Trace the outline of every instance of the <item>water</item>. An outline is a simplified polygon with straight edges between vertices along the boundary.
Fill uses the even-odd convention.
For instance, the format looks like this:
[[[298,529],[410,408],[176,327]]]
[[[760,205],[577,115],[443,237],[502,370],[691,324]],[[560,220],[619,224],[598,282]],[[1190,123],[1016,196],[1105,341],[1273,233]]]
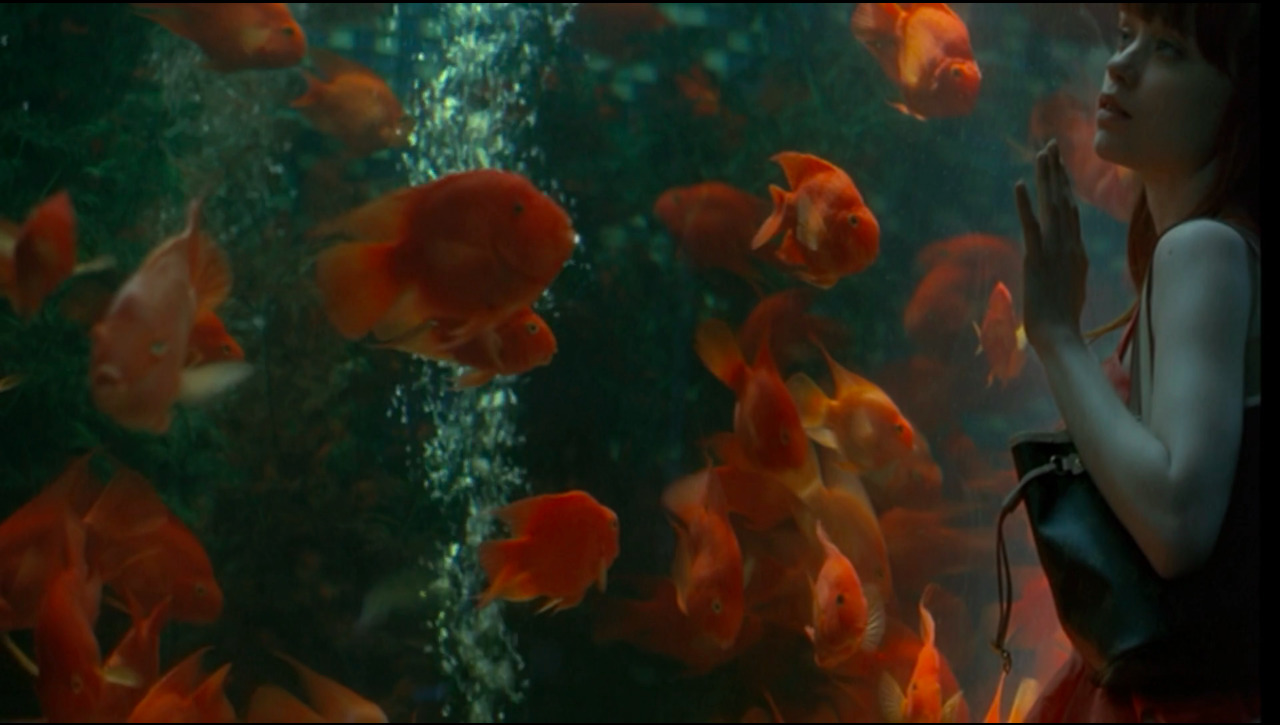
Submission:
[[[975,331],[996,281],[1006,282],[1019,309],[1021,245],[1011,186],[1031,177],[1032,111],[1061,88],[1091,104],[1115,9],[1105,4],[956,4],[982,74],[976,106],[959,116],[916,119],[890,107],[903,96],[849,28],[854,5],[481,3],[287,4],[309,44],[357,61],[381,77],[409,115],[403,145],[360,154],[291,104],[308,90],[303,65],[218,73],[198,46],[119,5],[33,4],[0,9],[0,214],[20,224],[34,205],[65,188],[75,206],[79,262],[110,255],[115,266],[66,279],[28,321],[0,302],[0,379],[20,374],[0,396],[0,515],[13,513],[80,454],[94,449],[99,482],[123,468],[139,471],[204,547],[226,602],[215,622],[168,624],[159,645],[162,671],[207,644],[206,670],[231,662],[226,696],[242,718],[257,687],[272,682],[301,695],[296,674],[270,652],[284,652],[378,704],[392,721],[737,720],[775,705],[789,721],[837,710],[844,718],[879,720],[880,669],[826,673],[813,664],[812,645],[792,621],[754,601],[766,635],[711,671],[686,676],[684,663],[653,652],[662,633],[623,642],[594,641],[617,598],[636,597],[638,578],[669,576],[677,543],[659,501],[666,485],[707,465],[702,442],[733,427],[734,395],[700,360],[693,345],[699,322],[715,318],[738,330],[764,294],[809,289],[817,334],[840,364],[884,388],[926,444],[942,475],[930,498],[868,483],[896,581],[897,638],[909,642],[924,585],[934,583],[938,640],[974,720],[985,714],[995,687],[993,522],[1000,495],[1010,484],[1005,443],[1011,432],[1053,426],[1057,417],[1034,352],[1013,380],[989,386]],[[317,225],[393,190],[484,167],[519,172],[568,213],[575,235],[571,256],[533,306],[557,338],[552,363],[459,392],[455,366],[343,339],[329,322],[316,282],[316,258],[335,241],[309,234]],[[128,429],[92,403],[90,325],[155,244],[180,232],[192,199],[204,198],[203,226],[227,255],[234,283],[217,313],[253,368],[251,378],[200,405],[179,405],[164,434]],[[715,180],[757,197],[767,217],[770,185],[789,188],[775,153],[811,153],[848,173],[880,227],[878,255],[870,266],[823,290],[758,257],[755,286],[730,270],[694,267],[684,240],[654,210],[664,191]],[[619,514],[621,555],[610,569],[610,588],[565,613],[537,615],[534,601],[473,606],[487,579],[475,556],[480,542],[506,535],[489,511],[529,495],[583,489]],[[1104,324],[1128,305],[1123,226],[1101,196],[1081,206],[1092,274],[1084,326]],[[789,317],[773,330],[791,341],[779,359],[783,381],[801,371],[832,392],[824,359]],[[36,717],[42,711],[30,675],[0,656],[0,718]],[[1056,643],[1047,633],[1016,653],[1016,678],[1051,673]],[[770,538],[734,521],[751,563],[747,586],[761,586]],[[91,625],[105,655],[130,624],[109,600]],[[14,597],[16,550],[16,539],[0,540],[0,596]],[[915,654],[893,655],[892,676],[904,686]],[[932,244],[958,239],[962,252],[941,263]],[[13,632],[19,650],[35,651],[30,626]],[[1034,553],[1020,540],[1015,561],[1033,572]],[[927,290],[951,264],[952,285]]]

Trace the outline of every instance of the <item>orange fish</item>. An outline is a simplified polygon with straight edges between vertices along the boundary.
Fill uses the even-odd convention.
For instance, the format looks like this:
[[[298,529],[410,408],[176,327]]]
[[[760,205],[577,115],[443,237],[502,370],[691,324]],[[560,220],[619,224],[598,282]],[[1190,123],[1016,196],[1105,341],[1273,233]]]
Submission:
[[[145,611],[152,611],[168,600],[168,615],[176,620],[197,623],[211,623],[219,618],[223,605],[223,594],[215,578],[209,558],[194,534],[168,509],[150,484],[136,472],[120,468],[84,518],[90,533],[89,556],[96,570],[102,573],[105,582]]]
[[[708,320],[699,325],[696,333],[695,346],[697,353],[710,372],[735,392],[737,399],[734,414],[734,433],[739,438],[752,465],[772,472],[801,468],[807,460],[808,449],[799,414],[778,372],[768,344],[760,343],[754,366],[747,366],[732,331],[720,320]],[[767,332],[763,337],[766,342],[771,338]]]
[[[1011,707],[1008,720],[1001,720],[999,712],[1002,703],[1003,687],[1007,673],[1002,670],[992,704],[984,720],[987,723],[1023,723],[1027,714],[1038,698],[1040,690],[1038,681],[1031,678],[1025,678],[1021,681],[1015,694],[1015,698]]]
[[[249,69],[275,69],[296,66],[306,53],[306,40],[303,32],[284,3],[130,3],[142,17],[150,19],[176,34],[194,42],[204,51],[210,68],[224,73]]]
[[[1095,110],[1092,103],[1063,89],[1038,102],[1032,110],[1030,125],[1030,141],[1034,148],[1041,148],[1051,139],[1057,139],[1061,157],[1074,189],[1082,200],[1103,210],[1117,220],[1128,223],[1133,213],[1141,187],[1139,179],[1132,171],[1101,159],[1094,150],[1093,141],[1096,130]],[[1090,99],[1096,98],[1097,92],[1080,94]]]
[[[215,308],[227,295],[231,278],[227,258],[208,236],[199,231],[200,202],[190,205],[187,229],[156,247],[114,296],[104,317],[93,327],[90,378],[94,406],[127,428],[163,433],[169,429],[173,403],[202,401],[242,381],[251,369],[240,361],[185,368],[188,357],[187,348],[198,313]]]
[[[979,233],[968,233],[931,243],[917,254],[916,265],[925,272],[902,313],[905,330],[912,342],[940,359],[952,359],[960,348],[967,347],[973,320],[982,318],[984,311],[983,306],[996,282],[1005,281],[1015,299],[1020,297],[1023,258],[1018,245],[1002,237]]]
[[[127,686],[113,682],[106,683],[98,712],[107,722],[122,721],[130,714],[151,686],[158,680],[160,672],[159,636],[161,630],[168,620],[168,600],[161,602],[147,614],[130,598],[131,626],[105,661],[104,669],[113,672],[130,672],[136,675],[136,681]]]
[[[175,666],[150,688],[129,716],[128,722],[145,723],[236,723],[235,710],[226,697],[224,688],[231,665],[227,663],[206,677],[202,677],[201,658],[210,648],[205,646]]]
[[[519,602],[546,596],[547,601],[539,611],[559,611],[577,607],[594,581],[602,593],[606,587],[608,570],[619,553],[619,526],[616,514],[583,491],[529,497],[498,510],[495,514],[511,527],[512,539],[482,542],[478,553],[479,559],[489,578],[489,586],[478,598],[477,607],[482,608],[496,598]]]
[[[656,201],[653,212],[680,246],[681,251],[692,265],[699,268],[714,267],[728,270],[756,284],[761,274],[752,267],[750,243],[754,234],[769,213],[767,202],[723,182],[712,181],[693,185],[668,189]]]
[[[943,703],[941,678],[944,665],[941,654],[935,646],[935,625],[933,617],[924,605],[928,590],[921,598],[919,606],[921,635],[923,642],[905,696],[896,680],[886,672],[881,679],[881,697],[882,713],[887,722],[904,723],[927,723],[958,722],[958,715],[963,703],[962,692],[957,692]]]
[[[339,683],[312,670],[293,658],[279,652],[275,653],[293,666],[312,706],[307,706],[282,689],[269,685],[258,689],[251,700],[247,722],[330,722],[353,723],[385,723],[389,720],[380,708]]]
[[[745,357],[754,357],[767,331],[771,333],[772,353],[780,368],[816,356],[811,339],[816,337],[828,345],[844,346],[850,342],[849,327],[832,319],[807,312],[818,294],[816,289],[804,287],[788,289],[765,297],[756,305],[738,330],[738,341]]]
[[[338,138],[352,155],[362,157],[383,149],[408,146],[408,136],[412,129],[412,119],[406,115],[401,104],[382,78],[365,66],[323,49],[314,49],[310,54],[324,80],[306,74],[309,89],[291,104],[302,113],[320,132]]]
[[[19,317],[30,318],[39,310],[45,298],[73,273],[76,265],[76,218],[68,193],[63,191],[46,199],[31,210],[23,226],[19,228],[7,222],[0,221],[0,294],[9,298]]]
[[[874,471],[913,455],[915,446],[915,429],[885,392],[876,385],[839,365],[820,344],[835,385],[835,399],[829,398],[813,380],[803,373],[797,373],[789,379],[788,386],[808,436],[821,445],[839,451],[847,467],[860,472]]]
[[[244,360],[244,351],[235,339],[230,335],[221,319],[212,310],[201,310],[196,316],[189,338],[185,368],[197,367],[203,364]]]
[[[878,222],[847,173],[829,162],[812,155],[784,151],[771,158],[784,169],[790,192],[771,184],[770,191],[774,205],[773,213],[759,229],[751,244],[751,249],[759,249],[782,231],[786,236],[775,254],[778,261],[794,268],[790,272],[799,279],[820,288],[831,288],[842,277],[858,273],[869,267],[878,256],[880,231]]]
[[[831,541],[819,520],[816,532],[826,554],[816,582],[811,581],[813,604],[812,625],[805,627],[806,634],[813,643],[815,663],[820,667],[829,668],[839,664],[859,651],[872,652],[878,647],[883,636],[886,621],[883,602],[873,589],[864,589],[857,572],[849,560]]]
[[[743,561],[737,538],[729,520],[727,503],[721,484],[709,466],[705,471],[675,481],[663,492],[662,503],[677,534],[676,552],[672,573],[679,610],[688,616],[699,630],[709,636],[723,649],[732,648],[741,630],[745,610]]]
[[[401,350],[425,357],[450,361],[472,368],[471,372],[464,373],[455,380],[454,387],[459,389],[483,385],[498,375],[517,375],[538,367],[549,364],[557,349],[556,339],[546,322],[530,308],[523,308],[491,329],[483,331],[470,340],[456,347],[447,347],[450,340],[447,326],[433,325],[401,341],[388,342],[380,346]]]
[[[851,18],[852,33],[874,56],[887,76],[902,92],[903,102],[890,104],[901,112],[919,119],[965,116],[971,113],[976,103],[981,83],[981,73],[974,58],[966,25],[946,3],[859,3]]]
[[[998,378],[1005,385],[1019,374],[1026,361],[1027,340],[1024,325],[1015,325],[1014,318],[1013,299],[1007,287],[1001,282],[997,282],[990,295],[986,313],[980,326],[975,322],[974,327],[979,339],[977,354],[985,354],[990,367],[988,387]]]
[[[347,227],[348,232],[371,226],[378,231],[397,230],[393,238],[340,244],[321,253],[317,260],[317,278],[329,319],[344,337],[354,339],[373,331],[379,340],[395,339],[428,322],[441,320],[456,323],[446,348],[460,345],[535,301],[558,274],[574,249],[576,235],[564,210],[521,175],[489,168],[452,174],[429,183],[390,194],[379,201],[383,214],[370,204],[355,211],[361,216]],[[394,225],[380,219],[395,218]]]

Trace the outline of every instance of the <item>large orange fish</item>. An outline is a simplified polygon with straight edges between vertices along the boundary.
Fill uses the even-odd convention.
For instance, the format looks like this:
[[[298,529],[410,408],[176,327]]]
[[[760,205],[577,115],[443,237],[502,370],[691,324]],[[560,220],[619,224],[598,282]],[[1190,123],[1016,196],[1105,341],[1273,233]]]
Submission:
[[[544,597],[548,600],[539,611],[571,609],[579,604],[594,582],[602,592],[606,587],[608,570],[619,553],[619,526],[616,514],[583,491],[570,491],[565,493],[533,496],[514,503],[495,512],[512,530],[511,539],[484,542],[477,553],[489,579],[489,586],[478,598],[477,607],[483,607],[496,598],[519,602]]]
[[[679,245],[683,254],[693,266],[721,268],[734,273],[753,283],[757,283],[761,275],[751,264],[751,240],[768,214],[768,202],[723,182],[713,181],[668,189],[656,201],[653,211]]]
[[[861,472],[874,471],[912,456],[915,451],[915,429],[884,391],[873,383],[839,365],[824,347],[819,345],[826,359],[835,387],[835,398],[829,398],[813,380],[803,373],[798,373],[789,378],[788,385],[808,436],[821,445],[839,451],[847,466]]]
[[[302,30],[284,3],[130,3],[140,15],[154,21],[175,34],[193,41],[204,51],[210,68],[222,72],[229,72],[250,69],[273,69],[290,67],[299,64],[306,51],[306,40]]]
[[[852,16],[851,25],[854,36],[869,49],[887,76],[902,92],[903,102],[890,105],[898,110],[919,119],[965,116],[975,107],[981,83],[981,74],[974,57],[966,25],[946,3],[859,3]]]
[[[200,202],[190,205],[187,229],[156,247],[114,296],[106,313],[91,331],[90,383],[94,406],[127,428],[163,433],[169,429],[173,403],[202,401],[242,381],[252,369],[244,363],[230,362],[187,368],[189,340],[199,312],[213,309],[225,298],[230,287],[230,269],[224,253],[199,228]]]
[[[383,149],[408,146],[408,134],[412,129],[412,119],[406,115],[401,104],[382,78],[365,66],[323,49],[314,49],[310,55],[324,79],[307,75],[308,87],[306,92],[292,103],[319,131],[339,139],[353,156],[362,157]]]
[[[381,346],[408,352],[429,358],[451,361],[472,369],[455,379],[454,388],[466,388],[482,385],[499,375],[518,375],[537,367],[549,364],[557,349],[556,340],[547,322],[530,308],[524,308],[490,329],[482,332],[459,346],[450,348],[449,325],[432,325],[401,341],[388,342]]]
[[[816,581],[812,583],[813,614],[812,623],[804,629],[814,645],[815,663],[820,667],[829,668],[839,664],[860,651],[873,651],[878,647],[884,634],[886,621],[883,602],[876,590],[864,588],[856,570],[847,557],[832,543],[819,520],[817,527],[817,536],[825,552],[825,557]]]
[[[1002,282],[997,282],[991,293],[981,327],[975,322],[974,327],[979,339],[977,354],[985,354],[990,368],[988,387],[998,378],[1004,385],[1019,375],[1026,360],[1027,339],[1024,326],[1015,324],[1012,294]]]
[[[0,221],[0,295],[8,297],[19,317],[29,318],[39,310],[45,298],[73,273],[76,265],[76,218],[68,193],[63,191],[46,199],[32,209],[21,229],[6,221]]]
[[[710,372],[734,391],[737,398],[734,414],[734,433],[739,438],[752,465],[770,471],[798,470],[807,460],[808,448],[799,415],[773,360],[767,330],[758,349],[754,366],[747,365],[732,331],[720,320],[708,320],[699,325],[696,334],[695,345],[697,353]]]
[[[878,222],[847,173],[829,162],[810,154],[783,152],[772,157],[784,170],[790,191],[771,185],[770,191],[774,205],[773,213],[760,228],[751,243],[751,249],[759,249],[781,232],[785,234],[782,244],[775,252],[776,260],[791,268],[791,273],[799,279],[820,288],[831,288],[842,277],[858,273],[869,267],[878,256],[880,231]]]
[[[129,716],[128,722],[175,723],[236,723],[235,710],[225,695],[225,685],[231,665],[227,663],[208,676],[202,676],[201,659],[210,648],[206,647],[197,651],[172,668],[148,690]]]
[[[663,492],[662,503],[677,534],[676,552],[672,574],[679,609],[690,618],[699,631],[709,636],[724,650],[732,647],[741,631],[745,610],[743,562],[738,541],[728,517],[728,506],[720,482],[709,466],[705,471],[676,480]]]
[[[310,669],[297,660],[282,653],[276,654],[294,667],[311,704],[311,708],[280,688],[270,685],[258,688],[250,700],[247,722],[306,722],[387,723],[388,719],[382,709],[341,684]]]
[[[317,259],[317,279],[330,320],[342,335],[354,339],[373,331],[380,341],[399,338],[436,320],[457,323],[446,348],[459,345],[533,303],[559,273],[573,251],[576,236],[566,212],[519,174],[489,168],[453,174],[423,185],[395,192],[354,212],[357,218],[335,226],[358,236],[362,228],[384,233],[395,228],[392,238],[372,237],[371,243],[349,242],[325,250]]]

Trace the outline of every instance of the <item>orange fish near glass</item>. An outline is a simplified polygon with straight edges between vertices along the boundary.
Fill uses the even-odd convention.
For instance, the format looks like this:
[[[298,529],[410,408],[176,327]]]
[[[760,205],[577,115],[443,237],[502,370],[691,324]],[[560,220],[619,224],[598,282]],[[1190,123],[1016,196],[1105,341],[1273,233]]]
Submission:
[[[407,146],[412,123],[399,101],[382,78],[365,66],[323,49],[314,49],[310,55],[324,79],[307,74],[308,90],[290,104],[301,112],[319,132],[338,138],[353,156],[362,157],[383,149]]]
[[[1005,386],[1020,373],[1026,361],[1027,340],[1024,326],[1015,324],[1012,294],[1002,282],[997,282],[991,293],[981,327],[975,322],[974,327],[979,339],[977,354],[985,354],[990,367],[988,387],[998,378]]]
[[[69,195],[65,191],[52,195],[32,209],[23,225],[19,227],[0,219],[0,296],[8,297],[16,313],[22,318],[30,318],[39,310],[45,298],[73,273],[76,265],[76,220]]]
[[[839,279],[866,270],[878,257],[880,232],[879,224],[848,174],[828,161],[809,154],[784,152],[771,157],[784,169],[790,191],[771,185],[770,190],[774,206],[773,213],[760,228],[751,243],[751,250],[759,249],[780,233],[784,234],[783,243],[773,252],[776,261],[788,268],[793,276],[813,286],[825,289],[834,286]]]
[[[208,68],[224,73],[252,69],[278,69],[298,65],[307,50],[304,33],[284,3],[130,3],[138,14],[159,24],[175,34],[193,41],[206,54]]]
[[[576,607],[594,582],[603,593],[607,584],[607,572],[619,553],[619,524],[616,514],[583,491],[529,497],[498,510],[495,515],[511,527],[512,538],[480,544],[478,557],[489,578],[489,587],[478,597],[477,608],[483,608],[496,598],[519,602],[545,597],[547,601],[539,611],[559,611]]]
[[[890,105],[905,114],[920,119],[967,116],[975,107],[981,83],[981,74],[974,57],[967,28],[963,20],[945,3],[859,3],[851,19],[852,33],[873,55],[889,79],[901,89],[903,101]]]
[[[325,225],[368,242],[348,242],[326,249],[317,259],[317,279],[327,314],[340,333],[353,340],[372,332],[380,342],[403,340],[441,322],[448,324],[448,339],[438,348],[453,349],[533,303],[557,276],[574,249],[576,235],[564,210],[519,173],[483,169],[453,174],[420,186],[399,190],[352,212],[349,219]]]

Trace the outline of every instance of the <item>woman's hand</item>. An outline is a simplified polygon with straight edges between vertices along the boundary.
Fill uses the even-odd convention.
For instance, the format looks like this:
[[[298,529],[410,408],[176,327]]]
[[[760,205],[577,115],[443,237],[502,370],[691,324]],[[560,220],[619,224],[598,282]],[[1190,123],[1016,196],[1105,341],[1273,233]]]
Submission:
[[[1023,315],[1028,342],[1041,351],[1064,340],[1081,339],[1080,320],[1085,300],[1088,262],[1081,239],[1078,209],[1068,176],[1062,164],[1057,141],[1051,141],[1036,158],[1036,184],[1040,217],[1033,211],[1026,185],[1020,181],[1015,185],[1015,196],[1025,241]]]

